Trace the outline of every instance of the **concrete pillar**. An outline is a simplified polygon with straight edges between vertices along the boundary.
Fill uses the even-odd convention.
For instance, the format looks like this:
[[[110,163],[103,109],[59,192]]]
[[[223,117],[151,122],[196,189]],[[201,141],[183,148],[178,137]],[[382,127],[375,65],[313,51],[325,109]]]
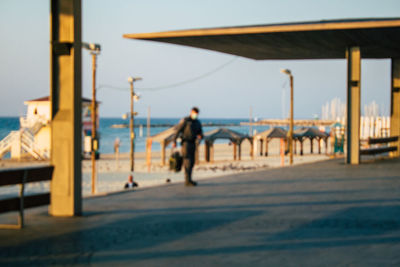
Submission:
[[[50,215],[59,216],[73,216],[80,215],[82,211],[82,194],[81,190],[82,178],[81,168],[82,140],[81,118],[82,114],[81,109],[82,102],[81,83],[81,0],[51,0],[50,36],[51,40],[50,47],[50,63],[51,79],[50,83],[51,115],[52,120],[51,125],[51,162],[54,167],[53,178],[51,184],[51,204],[49,208]]]
[[[314,139],[312,138],[308,139],[310,140],[310,154],[313,154],[313,143]]]
[[[268,150],[269,142],[269,138],[267,137],[265,141],[265,155],[267,158],[268,154]]]
[[[236,160],[237,160],[237,146],[236,142],[233,142],[233,159]]]
[[[391,103],[390,132],[390,136],[399,136],[399,140],[400,138],[400,59],[392,59],[391,62]],[[399,157],[400,153],[400,140],[398,141],[392,145],[397,145],[397,151],[391,153],[391,157]]]
[[[359,164],[360,158],[360,116],[361,108],[360,110],[361,87],[361,53],[359,47],[351,47],[346,50],[347,64],[347,126],[346,130],[347,138],[347,148],[346,163],[351,164]]]
[[[261,137],[260,142],[260,156],[264,155],[263,154],[263,140]]]

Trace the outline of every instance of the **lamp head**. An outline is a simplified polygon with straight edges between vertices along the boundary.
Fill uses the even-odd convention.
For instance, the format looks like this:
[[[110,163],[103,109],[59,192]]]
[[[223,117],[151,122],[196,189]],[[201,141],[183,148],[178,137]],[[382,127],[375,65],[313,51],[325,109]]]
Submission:
[[[98,44],[90,43],[89,46],[91,50],[96,51],[101,51],[101,46]]]
[[[281,73],[288,74],[286,75],[291,75],[291,71],[288,69],[281,69],[281,71],[280,69]]]
[[[90,43],[82,43],[82,47],[86,49],[91,51],[93,53],[99,54],[101,50],[101,46],[100,44]]]
[[[129,78],[128,76],[128,82],[132,83],[133,82],[142,80],[142,78],[140,77],[134,77],[130,76]]]

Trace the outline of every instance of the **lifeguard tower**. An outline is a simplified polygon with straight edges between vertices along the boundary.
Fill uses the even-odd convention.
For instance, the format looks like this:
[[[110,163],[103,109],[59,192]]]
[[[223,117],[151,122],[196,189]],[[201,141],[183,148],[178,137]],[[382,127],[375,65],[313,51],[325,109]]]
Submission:
[[[10,152],[12,159],[30,158],[29,157],[39,160],[46,160],[50,159],[51,138],[50,115],[50,101],[48,96],[25,101],[24,103],[27,107],[27,112],[25,117],[20,117],[20,130],[12,131],[4,139],[0,141],[0,159],[9,152]],[[82,128],[84,153],[90,153],[91,135],[92,130],[91,113],[91,100],[86,98],[82,98]],[[97,106],[100,104],[97,101]]]

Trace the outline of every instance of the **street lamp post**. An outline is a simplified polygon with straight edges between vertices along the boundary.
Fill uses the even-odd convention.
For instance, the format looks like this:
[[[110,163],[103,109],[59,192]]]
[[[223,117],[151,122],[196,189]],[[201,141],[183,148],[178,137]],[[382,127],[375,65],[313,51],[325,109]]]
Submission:
[[[99,44],[95,44],[91,43],[92,44],[83,43],[83,48],[88,49],[92,56],[92,92],[91,111],[92,109],[91,116],[92,123],[91,150],[92,174],[92,186],[91,191],[94,195],[96,191],[96,162],[95,164],[96,156],[96,150],[98,149],[97,132],[96,134],[97,128],[97,118],[96,83],[96,77],[97,59],[97,55],[99,55],[101,50],[101,46]]]
[[[130,169],[132,173],[134,170],[134,140],[135,136],[134,131],[134,98],[138,99],[138,96],[135,94],[134,89],[134,81],[138,81],[143,79],[139,77],[134,78],[129,76],[128,81],[130,84]]]
[[[293,75],[292,75],[290,70],[288,69],[282,69],[281,72],[285,74],[289,75],[290,81],[290,120],[288,137],[289,149],[289,160],[290,164],[293,164],[293,123],[294,125],[293,118],[293,104],[294,100],[293,93]]]

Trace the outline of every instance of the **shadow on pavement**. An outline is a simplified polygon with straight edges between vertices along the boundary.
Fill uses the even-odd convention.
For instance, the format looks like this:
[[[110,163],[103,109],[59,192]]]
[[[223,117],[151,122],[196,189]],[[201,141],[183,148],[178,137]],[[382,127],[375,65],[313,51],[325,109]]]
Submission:
[[[207,256],[230,257],[231,254],[238,255],[247,253],[273,251],[289,251],[309,249],[322,249],[343,248],[362,245],[363,246],[386,244],[398,244],[400,240],[400,206],[367,206],[346,209],[330,216],[302,224],[302,220],[278,220],[270,219],[264,222],[264,227],[273,227],[279,225],[283,226],[289,230],[270,236],[264,240],[263,244],[255,245],[229,246],[213,248],[185,249],[176,250],[172,249],[167,251],[163,250],[151,252],[134,252],[127,253],[123,249],[118,255],[118,261],[124,262],[126,261],[131,262],[147,260],[164,260],[172,258],[176,259],[195,256]],[[116,260],[106,255],[98,255],[92,263],[103,263]]]
[[[294,240],[298,241],[319,240],[323,243],[324,241],[335,240],[342,238],[350,239],[355,237],[378,236],[395,231],[400,231],[400,206],[366,206],[364,207],[357,207],[346,209],[325,218],[317,219],[299,226],[294,229],[280,233],[268,239],[269,241],[278,240]],[[339,240],[339,243],[343,243],[344,240]],[[332,245],[334,245],[336,241],[332,241]]]
[[[0,254],[0,262],[2,266],[28,264],[34,266],[40,265],[65,264],[90,264],[92,253],[116,250],[127,247],[132,251],[139,249],[147,248],[180,239],[186,236],[196,234],[254,216],[260,212],[242,210],[229,212],[225,211],[215,212],[193,212],[186,210],[186,212],[180,213],[155,214],[146,216],[128,217],[126,213],[122,219],[116,219],[109,222],[101,223],[97,226],[83,227],[78,231],[74,231],[49,237],[40,238],[26,242],[22,242],[16,246],[1,247]],[[58,227],[64,227],[59,222]]]

